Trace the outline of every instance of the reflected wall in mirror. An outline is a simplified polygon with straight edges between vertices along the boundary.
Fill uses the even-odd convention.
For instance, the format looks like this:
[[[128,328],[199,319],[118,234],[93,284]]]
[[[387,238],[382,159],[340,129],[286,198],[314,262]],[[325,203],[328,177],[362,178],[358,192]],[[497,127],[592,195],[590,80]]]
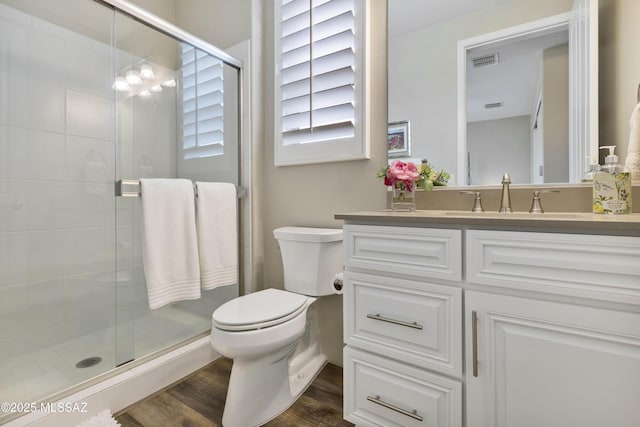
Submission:
[[[575,0],[437,0],[426,2],[419,0],[389,0],[389,121],[410,120],[412,124],[412,158],[426,158],[436,169],[444,169],[453,175],[453,185],[472,185],[498,184],[503,173],[508,170],[513,177],[522,172],[516,183],[529,183],[578,181],[582,171],[587,165],[585,158],[597,144],[597,120],[593,120],[596,131],[589,137],[588,120],[577,116],[571,124],[568,107],[570,103],[596,106],[590,110],[597,118],[597,91],[595,99],[581,88],[578,99],[570,100],[568,82],[563,102],[548,102],[547,113],[553,114],[553,120],[547,122],[547,130],[552,129],[560,115],[568,118],[558,126],[565,129],[561,138],[564,152],[561,156],[547,149],[546,157],[563,163],[559,166],[545,165],[543,150],[532,150],[531,137],[535,128],[541,128],[542,122],[536,120],[541,85],[540,72],[543,56],[557,56],[571,44],[568,32],[544,31],[545,41],[538,43],[535,65],[528,65],[535,83],[516,83],[512,88],[502,77],[500,86],[519,98],[520,110],[510,108],[510,115],[495,116],[490,120],[471,111],[473,103],[492,104],[501,102],[500,97],[479,93],[478,88],[491,89],[485,81],[467,89],[465,77],[463,90],[458,89],[458,44],[465,39],[472,57],[493,53],[488,41],[491,34],[502,34],[501,49],[506,49],[498,57],[499,66],[483,66],[482,72],[523,62],[523,46],[536,44],[531,35],[520,37],[523,44],[509,50],[506,41],[513,41],[514,35],[505,35],[504,30],[516,27],[525,28],[532,22],[564,16],[566,22],[576,15],[572,10]],[[508,134],[508,144],[513,144],[519,132],[522,146],[499,146],[498,135]],[[484,142],[467,148],[467,133],[475,135],[485,134]],[[522,153],[526,167],[512,161],[505,153]],[[560,60],[566,72],[563,79],[568,81],[569,59]],[[516,98],[502,99],[504,109],[511,107]],[[573,125],[574,149],[569,151],[569,134]],[[495,162],[495,167],[487,169],[480,176],[480,166],[489,164]],[[512,69],[504,72],[513,76],[526,73]],[[564,112],[554,113],[553,107],[564,104]],[[477,164],[469,177],[467,166]],[[460,109],[465,122],[457,123]],[[590,114],[583,109],[576,109],[576,114]],[[570,24],[553,25],[558,30],[564,25],[566,31]],[[483,155],[469,156],[475,150]],[[529,87],[529,95],[525,97],[525,86]],[[479,173],[473,180],[473,172]]]

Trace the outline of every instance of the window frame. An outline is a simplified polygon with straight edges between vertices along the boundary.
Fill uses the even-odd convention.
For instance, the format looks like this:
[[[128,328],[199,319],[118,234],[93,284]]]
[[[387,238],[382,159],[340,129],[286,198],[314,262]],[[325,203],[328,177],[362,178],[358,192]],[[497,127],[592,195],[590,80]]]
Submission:
[[[280,74],[281,64],[280,42],[281,0],[274,0],[274,57],[275,61],[274,108],[274,166],[281,166],[322,163],[370,159],[370,150],[369,137],[365,124],[368,120],[369,113],[366,102],[369,91],[369,83],[366,72],[368,68],[369,50],[368,36],[369,18],[366,0],[354,0],[355,36],[355,61],[354,72],[355,76],[354,93],[354,137],[285,145],[283,141],[282,126],[281,78]]]

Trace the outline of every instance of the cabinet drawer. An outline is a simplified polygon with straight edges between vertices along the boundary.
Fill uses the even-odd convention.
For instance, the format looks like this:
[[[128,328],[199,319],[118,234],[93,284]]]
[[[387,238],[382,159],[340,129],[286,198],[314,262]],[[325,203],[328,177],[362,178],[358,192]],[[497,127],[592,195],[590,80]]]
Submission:
[[[360,426],[447,427],[461,427],[462,401],[461,382],[427,372],[421,369],[406,366],[388,359],[351,348],[347,346],[344,351],[344,413],[346,419]]]
[[[421,277],[425,277],[457,281],[461,280],[461,230],[403,227],[348,225],[344,225],[345,260],[347,268]]]
[[[626,303],[640,304],[640,237],[518,232],[470,230],[467,233],[467,258],[468,262],[467,281],[471,283],[519,289]]]
[[[344,314],[344,331],[345,343],[419,366],[432,369],[445,374],[460,377],[462,372],[462,326],[461,289],[451,286],[438,285],[351,272],[346,272],[343,304]]]

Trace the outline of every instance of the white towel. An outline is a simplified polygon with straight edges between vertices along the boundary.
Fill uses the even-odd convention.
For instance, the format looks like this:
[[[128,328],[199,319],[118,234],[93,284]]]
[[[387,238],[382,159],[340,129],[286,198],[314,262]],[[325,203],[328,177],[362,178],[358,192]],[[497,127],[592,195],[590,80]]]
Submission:
[[[143,260],[150,309],[156,309],[174,301],[197,299],[201,297],[193,186],[190,180],[182,179],[140,179],[143,227]]]
[[[237,221],[237,202],[235,185],[228,183],[196,182],[198,195],[197,200],[197,214],[198,242],[200,257],[200,273],[202,289],[208,290],[221,286],[229,285],[238,283],[238,244]]]
[[[635,182],[640,180],[640,103],[638,103],[632,113],[630,121],[630,135],[627,150],[627,155],[625,165],[628,170],[632,173],[632,178]]]
[[[122,426],[112,416],[110,411],[108,409],[100,412],[96,415],[79,424],[76,425],[76,427],[117,427]]]

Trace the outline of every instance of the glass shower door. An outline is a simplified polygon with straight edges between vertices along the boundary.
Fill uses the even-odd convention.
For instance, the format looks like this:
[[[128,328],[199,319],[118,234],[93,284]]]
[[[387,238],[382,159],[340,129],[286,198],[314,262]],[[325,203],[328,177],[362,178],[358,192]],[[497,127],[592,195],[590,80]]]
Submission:
[[[76,12],[62,17],[57,3],[31,0],[1,0],[0,5],[0,179],[0,402],[34,401],[107,371],[115,366],[115,216],[112,186],[115,174],[114,115],[112,51],[113,11],[92,1],[70,0],[65,3]]]
[[[31,402],[51,396],[130,361],[207,332],[214,309],[239,293],[237,284],[204,292],[200,300],[179,302],[151,311],[148,307],[141,252],[140,199],[114,197],[115,180],[155,177],[238,183],[239,131],[239,70],[210,55],[93,0],[66,0],[62,11],[59,2],[36,0],[0,0],[0,243],[0,401]],[[16,414],[0,414],[0,424]]]
[[[239,182],[239,70],[188,43],[175,39],[121,13],[116,13],[115,28],[115,57],[117,178],[135,182],[141,178],[181,178],[203,181]],[[117,197],[117,223],[117,363],[121,364],[190,339],[208,331],[211,326],[211,313],[221,304],[238,295],[238,285],[203,291],[201,299],[177,302],[154,310],[149,309],[143,264],[140,197]]]

